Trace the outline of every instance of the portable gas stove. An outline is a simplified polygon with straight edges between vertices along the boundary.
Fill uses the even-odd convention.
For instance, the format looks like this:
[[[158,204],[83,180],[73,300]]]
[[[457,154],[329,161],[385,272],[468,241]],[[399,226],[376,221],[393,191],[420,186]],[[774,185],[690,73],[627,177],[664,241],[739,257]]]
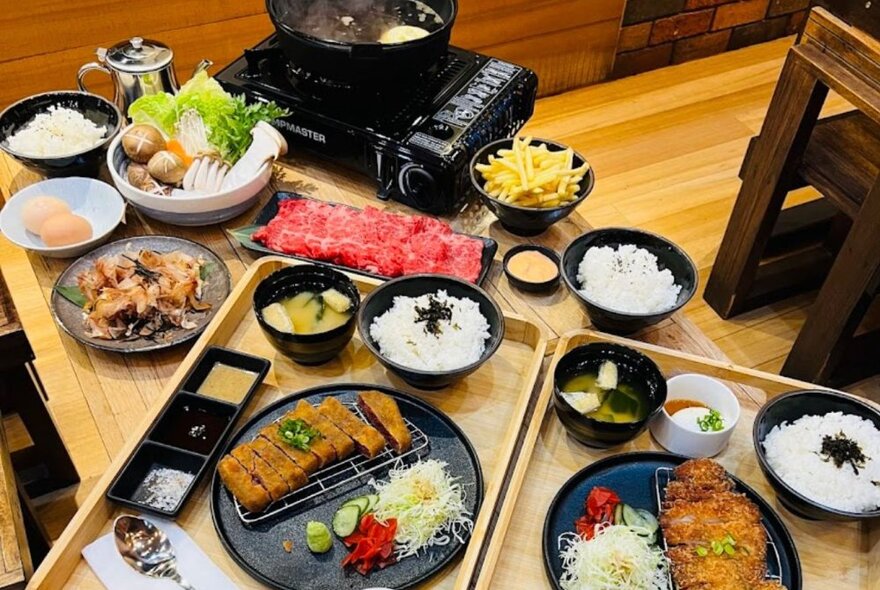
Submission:
[[[352,88],[292,68],[272,35],[217,74],[216,79],[232,94],[244,93],[250,100],[272,100],[291,111],[292,115],[274,122],[294,150],[302,149],[365,173],[377,180],[379,199],[392,199],[429,213],[448,213],[460,207],[469,189],[469,162],[474,153],[489,142],[516,134],[533,113],[538,78],[530,69],[451,46],[444,58],[417,79],[397,87]]]

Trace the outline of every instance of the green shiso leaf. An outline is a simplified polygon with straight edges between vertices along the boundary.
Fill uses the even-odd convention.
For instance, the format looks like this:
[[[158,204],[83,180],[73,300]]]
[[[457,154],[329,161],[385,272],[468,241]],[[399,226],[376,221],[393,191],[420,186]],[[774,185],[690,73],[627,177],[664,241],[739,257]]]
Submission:
[[[60,285],[55,287],[55,291],[65,299],[80,308],[84,308],[87,304],[87,300],[85,296],[77,286],[68,286]]]

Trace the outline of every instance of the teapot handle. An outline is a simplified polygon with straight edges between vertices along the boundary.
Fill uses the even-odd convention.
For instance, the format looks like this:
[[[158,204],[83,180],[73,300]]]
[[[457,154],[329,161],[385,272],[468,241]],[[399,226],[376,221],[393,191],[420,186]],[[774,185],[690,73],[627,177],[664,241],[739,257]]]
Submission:
[[[112,77],[111,71],[105,66],[96,62],[90,62],[85,64],[78,70],[77,77],[77,85],[80,91],[90,92],[85,85],[84,80],[86,74],[91,71],[101,71]],[[118,97],[118,89],[114,83],[114,91],[113,102],[116,102]]]

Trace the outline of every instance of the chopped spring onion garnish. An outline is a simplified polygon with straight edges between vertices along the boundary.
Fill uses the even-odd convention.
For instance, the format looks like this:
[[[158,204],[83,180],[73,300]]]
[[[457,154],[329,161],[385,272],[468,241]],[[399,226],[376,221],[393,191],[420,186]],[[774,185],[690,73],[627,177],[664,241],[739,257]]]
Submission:
[[[446,462],[434,460],[418,462],[408,467],[391,469],[388,481],[372,482],[379,497],[373,515],[381,523],[393,518],[397,520],[397,531],[395,537],[395,553],[398,559],[414,555],[426,547],[447,545],[453,538],[463,542],[466,535],[472,531],[474,523],[464,505],[465,495],[462,485],[446,471]]]
[[[710,409],[708,414],[697,419],[698,426],[702,432],[715,432],[723,430],[724,427],[722,415],[715,409]]]
[[[565,590],[605,590],[616,589],[649,590],[669,590],[668,563],[663,551],[648,540],[648,531],[644,528],[619,525],[599,525],[595,531],[595,536],[589,541],[574,533],[564,533],[559,538],[560,555],[563,563],[563,573],[560,579],[560,586]]]

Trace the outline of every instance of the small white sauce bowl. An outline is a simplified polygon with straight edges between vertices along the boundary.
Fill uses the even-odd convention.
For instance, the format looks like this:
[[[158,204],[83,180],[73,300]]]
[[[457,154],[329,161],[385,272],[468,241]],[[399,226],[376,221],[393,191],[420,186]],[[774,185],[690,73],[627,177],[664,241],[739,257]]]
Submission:
[[[107,183],[92,178],[74,177],[59,177],[40,181],[21,190],[11,197],[0,212],[0,230],[6,238],[20,247],[50,258],[67,258],[81,256],[107,241],[114,229],[123,221],[125,212],[125,203],[119,192]],[[40,195],[47,195],[57,197],[69,205],[72,213],[85,218],[92,225],[92,238],[72,245],[52,247],[46,246],[39,236],[26,230],[22,220],[22,211],[26,202]]]
[[[699,374],[681,374],[667,380],[667,403],[673,400],[684,399],[700,402],[720,413],[723,419],[723,429],[716,432],[704,432],[687,428],[673,419],[664,407],[650,423],[649,428],[656,441],[668,451],[693,458],[715,456],[725,448],[729,441],[740,416],[740,405],[733,391],[719,380]]]

